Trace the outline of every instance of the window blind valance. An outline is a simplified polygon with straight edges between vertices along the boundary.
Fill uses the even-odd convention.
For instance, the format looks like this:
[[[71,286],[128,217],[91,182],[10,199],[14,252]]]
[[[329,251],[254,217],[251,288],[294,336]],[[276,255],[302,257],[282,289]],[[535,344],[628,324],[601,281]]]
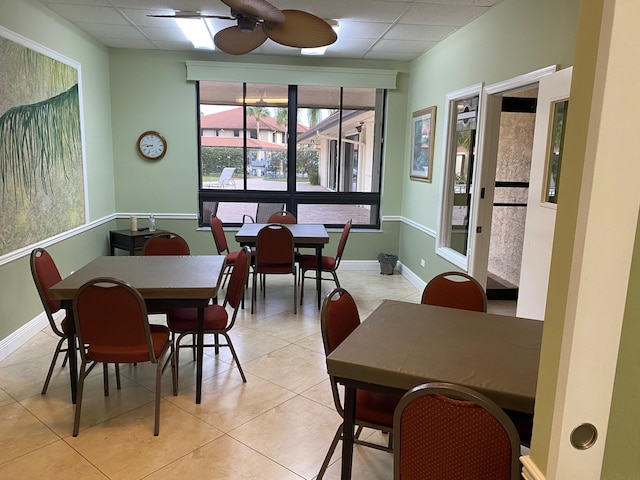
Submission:
[[[397,70],[362,68],[305,66],[261,64],[254,64],[219,62],[197,61],[186,61],[187,80],[194,81],[208,81],[253,82],[281,84],[373,88],[396,89]]]

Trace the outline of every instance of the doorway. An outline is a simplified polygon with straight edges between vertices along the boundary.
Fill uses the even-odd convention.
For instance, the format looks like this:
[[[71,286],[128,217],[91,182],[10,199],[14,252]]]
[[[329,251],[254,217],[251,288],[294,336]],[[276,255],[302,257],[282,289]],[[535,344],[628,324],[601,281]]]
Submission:
[[[485,286],[489,298],[516,301],[522,293],[520,284],[522,256],[529,199],[529,184],[539,82],[543,78],[556,72],[556,66],[551,66],[485,87],[482,94],[482,130],[480,134],[479,150],[478,181],[475,194],[478,199],[473,213],[474,223],[474,234],[470,252],[469,273]]]
[[[537,86],[513,92],[505,92],[502,97],[499,127],[493,202],[492,208],[486,290],[487,298],[491,300],[517,300],[518,294],[527,207],[532,152],[538,91]]]

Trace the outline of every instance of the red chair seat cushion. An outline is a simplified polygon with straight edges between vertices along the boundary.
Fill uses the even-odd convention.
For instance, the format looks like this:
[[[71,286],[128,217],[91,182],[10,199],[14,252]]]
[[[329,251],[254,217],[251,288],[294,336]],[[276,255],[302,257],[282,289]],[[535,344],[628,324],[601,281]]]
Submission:
[[[233,252],[229,252],[226,256],[226,262],[227,266],[234,265],[238,256],[240,253],[240,251],[235,251]],[[251,252],[251,264],[254,264],[255,252]]]
[[[89,344],[87,348],[87,356],[89,360],[106,363],[139,363],[149,361],[149,352],[146,344],[144,344],[128,347],[108,347]],[[158,325],[150,324],[150,328],[151,338],[156,359],[164,349],[167,348],[170,342],[169,338],[170,332],[168,328],[162,325]]]
[[[298,260],[300,267],[306,270],[315,270],[317,267],[317,255],[304,254],[306,255],[300,255],[297,260]],[[325,256],[321,256],[321,267],[323,271],[332,271],[335,269],[336,261],[335,257]]]
[[[400,400],[400,397],[389,396],[364,390],[356,390],[356,419],[361,421],[392,428],[393,426],[393,418],[395,409]]]
[[[180,333],[197,330],[198,326],[198,310],[195,308],[173,308],[167,314],[167,324],[170,330],[174,332]],[[226,328],[228,320],[228,315],[226,310],[220,305],[208,305],[204,311],[204,331],[221,330]]]

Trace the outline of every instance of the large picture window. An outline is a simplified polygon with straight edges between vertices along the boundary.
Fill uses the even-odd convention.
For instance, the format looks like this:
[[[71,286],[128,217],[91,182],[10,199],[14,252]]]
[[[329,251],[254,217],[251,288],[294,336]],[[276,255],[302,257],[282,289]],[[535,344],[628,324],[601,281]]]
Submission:
[[[200,226],[208,225],[211,213],[216,213],[226,226],[239,225],[250,218],[259,222],[259,205],[275,204],[295,214],[299,223],[322,223],[328,226],[341,226],[351,218],[355,227],[379,227],[381,149],[384,103],[384,90],[372,88],[357,88],[202,81],[198,84],[199,136],[199,180]]]

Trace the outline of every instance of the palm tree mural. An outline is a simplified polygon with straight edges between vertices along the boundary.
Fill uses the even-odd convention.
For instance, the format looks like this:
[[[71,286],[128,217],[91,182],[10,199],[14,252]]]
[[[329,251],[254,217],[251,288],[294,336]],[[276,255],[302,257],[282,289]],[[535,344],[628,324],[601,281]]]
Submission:
[[[78,226],[85,223],[83,164],[82,159],[78,73],[75,68],[13,41],[0,36],[0,63],[3,67],[0,89],[0,173],[2,210],[0,217],[3,227],[0,237],[0,256]]]

